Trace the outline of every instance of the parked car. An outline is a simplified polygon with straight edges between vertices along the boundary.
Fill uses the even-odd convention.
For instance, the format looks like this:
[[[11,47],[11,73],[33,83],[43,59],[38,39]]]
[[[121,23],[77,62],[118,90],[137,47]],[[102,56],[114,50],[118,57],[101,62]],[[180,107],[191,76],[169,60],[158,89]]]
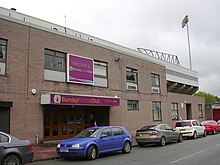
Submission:
[[[132,143],[131,136],[127,130],[124,127],[120,126],[101,126],[99,127],[91,127],[84,130],[80,133],[74,138],[71,138],[63,141],[58,144],[56,150],[59,156],[64,158],[68,158],[78,156],[83,156],[87,158],[88,159],[92,160],[99,156],[99,154],[109,152],[117,151],[121,151],[124,153],[128,153],[131,151],[132,147]]]
[[[176,141],[181,142],[183,141],[183,137],[181,133],[167,124],[159,124],[155,125],[147,125],[136,131],[136,140],[138,144],[138,146],[142,147],[143,146],[148,143],[156,143],[162,145],[160,146],[164,146],[166,143],[167,142],[171,142]]]
[[[201,121],[195,120],[180,120],[182,121],[177,121],[176,124],[176,129],[182,133],[183,137],[190,137],[195,139],[199,136],[204,136],[204,137],[206,136],[206,132],[205,127],[199,122]]]
[[[201,122],[205,127],[207,133],[217,134],[215,133],[220,131],[220,126],[216,121],[212,120],[209,120]]]
[[[3,163],[0,165],[10,165],[8,164],[18,165],[22,164],[31,163],[33,160],[33,154],[32,145],[29,140],[21,140],[11,135],[7,134],[3,132],[0,132],[0,163]]]

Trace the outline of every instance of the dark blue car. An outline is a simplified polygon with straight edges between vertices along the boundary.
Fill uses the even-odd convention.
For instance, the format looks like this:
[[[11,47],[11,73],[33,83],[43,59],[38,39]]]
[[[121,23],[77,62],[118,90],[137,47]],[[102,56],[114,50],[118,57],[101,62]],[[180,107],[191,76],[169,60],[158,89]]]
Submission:
[[[74,138],[68,139],[63,141],[58,144],[56,150],[59,156],[64,158],[68,158],[78,156],[83,156],[87,158],[87,159],[94,160],[99,154],[109,152],[117,151],[121,151],[124,153],[128,153],[132,150],[132,145],[131,136],[125,128],[121,126],[102,126],[100,127],[93,127],[85,129]]]

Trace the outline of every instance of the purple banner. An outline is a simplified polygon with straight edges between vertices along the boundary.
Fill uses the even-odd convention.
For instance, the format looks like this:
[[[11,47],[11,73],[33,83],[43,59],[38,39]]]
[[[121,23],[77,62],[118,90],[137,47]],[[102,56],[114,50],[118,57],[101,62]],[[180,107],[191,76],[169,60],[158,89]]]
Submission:
[[[75,55],[69,54],[67,56],[67,82],[76,83],[86,84],[93,85],[94,83],[93,63],[93,59],[83,57]]]
[[[120,102],[120,99],[116,97],[117,98],[111,97],[113,98],[107,97],[102,97],[90,96],[72,95],[55,94],[51,94],[50,97],[50,104],[67,105],[82,105],[99,106],[119,106]]]

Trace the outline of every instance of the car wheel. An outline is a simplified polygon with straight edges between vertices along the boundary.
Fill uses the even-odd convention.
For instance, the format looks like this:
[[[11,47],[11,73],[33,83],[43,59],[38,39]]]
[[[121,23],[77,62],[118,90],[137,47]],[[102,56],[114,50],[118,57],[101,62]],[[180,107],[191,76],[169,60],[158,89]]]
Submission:
[[[193,139],[196,139],[197,137],[197,133],[195,131],[193,134]]]
[[[124,153],[129,153],[131,150],[131,146],[130,142],[126,141],[124,144],[122,151]]]
[[[90,145],[87,151],[87,159],[92,160],[94,160],[97,156],[97,150],[95,146],[93,144],[91,147]]]
[[[144,145],[144,143],[138,143],[138,145],[139,147],[143,147]]]
[[[2,165],[11,165],[9,164],[16,165],[20,165],[21,163],[21,162],[20,158],[16,155],[12,154],[13,155],[9,155],[5,157],[2,163]]]
[[[177,141],[180,142],[184,141],[183,140],[183,135],[181,134],[180,133]]]
[[[160,145],[163,146],[166,144],[166,140],[164,136],[162,136],[160,140]]]
[[[212,134],[216,134],[216,129],[214,129],[212,133]]]

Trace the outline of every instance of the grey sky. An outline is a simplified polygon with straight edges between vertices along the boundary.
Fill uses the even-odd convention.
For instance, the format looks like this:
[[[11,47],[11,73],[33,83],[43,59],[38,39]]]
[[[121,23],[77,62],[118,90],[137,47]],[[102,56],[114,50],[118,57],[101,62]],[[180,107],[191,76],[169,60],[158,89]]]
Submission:
[[[199,82],[200,90],[219,96],[220,96],[220,76],[219,72],[220,68],[218,55],[220,54],[220,19],[217,17],[220,16],[220,0],[214,0],[209,1],[205,0],[64,0],[60,1],[52,0],[1,0],[0,5],[1,6],[9,9],[13,7],[19,12],[59,24],[65,26],[65,14],[66,18],[66,23],[67,27],[76,30],[134,49],[141,47],[153,50],[177,55],[182,66],[189,68],[189,60],[186,28],[181,29],[181,23],[185,15],[189,15],[189,24],[191,48],[193,70],[197,71],[199,75]]]

